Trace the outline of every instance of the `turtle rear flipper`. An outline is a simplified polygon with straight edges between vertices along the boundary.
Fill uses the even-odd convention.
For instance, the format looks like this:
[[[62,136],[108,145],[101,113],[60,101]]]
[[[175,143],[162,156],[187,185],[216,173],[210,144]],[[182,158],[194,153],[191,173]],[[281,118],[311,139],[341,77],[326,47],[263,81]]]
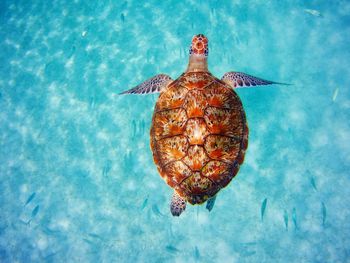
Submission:
[[[171,200],[170,209],[173,216],[180,216],[181,213],[185,210],[186,206],[186,202],[175,190]]]
[[[129,90],[119,93],[120,95],[123,94],[143,94],[158,93],[162,91],[166,88],[169,83],[173,81],[170,76],[169,76],[165,74],[159,74],[147,80],[135,87]]]
[[[213,198],[208,199],[206,205],[206,209],[210,210],[208,211],[210,212],[213,208],[215,203],[216,197],[216,196],[211,197]]]
[[[226,72],[221,79],[223,81],[229,85],[233,88],[248,87],[252,86],[267,85],[275,84],[286,85],[291,85],[286,83],[281,83],[263,79],[256,77],[250,75],[245,73],[239,72]]]

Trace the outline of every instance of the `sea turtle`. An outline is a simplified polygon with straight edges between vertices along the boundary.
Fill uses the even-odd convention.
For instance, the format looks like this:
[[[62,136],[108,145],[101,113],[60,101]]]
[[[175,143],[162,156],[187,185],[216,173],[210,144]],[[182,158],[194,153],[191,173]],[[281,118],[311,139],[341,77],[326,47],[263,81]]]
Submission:
[[[202,33],[193,37],[189,53],[189,61],[187,69],[180,77],[175,80],[165,74],[156,75],[137,86],[119,94],[139,94],[160,93],[153,115],[150,138],[154,161],[161,176],[174,191],[171,201],[170,209],[173,216],[178,216],[186,209],[186,202],[193,204],[201,204],[207,201],[206,207],[210,212],[213,207],[217,193],[228,184],[237,173],[243,161],[248,144],[248,128],[245,113],[240,99],[233,89],[240,87],[251,87],[259,85],[283,84],[262,79],[240,72],[227,72],[219,80],[209,72],[207,63],[208,51],[208,40]]]

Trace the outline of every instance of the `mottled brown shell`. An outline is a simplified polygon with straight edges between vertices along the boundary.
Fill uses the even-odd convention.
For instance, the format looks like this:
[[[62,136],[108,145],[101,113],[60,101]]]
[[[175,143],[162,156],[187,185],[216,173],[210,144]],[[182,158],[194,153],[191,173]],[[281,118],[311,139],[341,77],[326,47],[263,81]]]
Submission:
[[[200,204],[216,194],[219,190],[227,185],[237,173],[243,161],[248,142],[248,129],[244,110],[241,101],[235,92],[223,82],[213,77],[210,73],[200,72],[190,72],[184,74],[172,83],[168,87],[160,96],[156,104],[152,122],[150,138],[154,161],[162,178],[186,200],[192,204]]]

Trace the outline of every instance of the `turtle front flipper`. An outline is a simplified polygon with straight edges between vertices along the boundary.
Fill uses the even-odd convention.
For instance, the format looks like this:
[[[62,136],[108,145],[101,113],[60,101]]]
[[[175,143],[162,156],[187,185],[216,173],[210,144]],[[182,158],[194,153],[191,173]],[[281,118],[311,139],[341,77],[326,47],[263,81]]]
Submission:
[[[170,209],[173,216],[180,216],[181,213],[185,210],[186,206],[186,202],[175,190],[171,200]]]
[[[226,72],[221,79],[223,81],[229,85],[233,88],[248,87],[252,86],[267,85],[273,84],[290,85],[290,84],[276,82],[268,80],[266,80],[252,76],[245,73],[239,72]]]
[[[208,211],[210,212],[213,208],[215,203],[216,197],[216,195],[212,197],[213,198],[208,199],[206,205],[206,209],[210,210]]]
[[[162,91],[166,88],[169,83],[173,81],[170,76],[169,76],[165,74],[159,74],[149,79],[135,87],[129,90],[119,93],[122,94],[143,94],[158,93]]]

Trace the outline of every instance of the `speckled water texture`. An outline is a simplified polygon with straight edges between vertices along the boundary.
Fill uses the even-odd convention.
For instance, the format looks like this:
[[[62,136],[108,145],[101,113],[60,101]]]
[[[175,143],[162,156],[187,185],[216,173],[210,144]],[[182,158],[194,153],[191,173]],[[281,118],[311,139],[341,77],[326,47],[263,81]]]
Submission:
[[[350,47],[350,1],[143,1],[3,1],[0,7],[0,262],[348,262],[350,258],[350,120]],[[294,86],[257,87],[237,90],[245,108],[250,129],[249,144],[245,162],[236,178],[219,194],[214,209],[209,213],[204,206],[191,206],[178,218],[171,217],[169,203],[172,191],[158,175],[149,146],[149,128],[157,94],[142,96],[121,96],[117,94],[158,73],[166,73],[176,79],[186,68],[188,50],[192,35],[203,32],[209,39],[209,68],[218,78],[228,71],[241,71],[271,80],[289,82]]]

